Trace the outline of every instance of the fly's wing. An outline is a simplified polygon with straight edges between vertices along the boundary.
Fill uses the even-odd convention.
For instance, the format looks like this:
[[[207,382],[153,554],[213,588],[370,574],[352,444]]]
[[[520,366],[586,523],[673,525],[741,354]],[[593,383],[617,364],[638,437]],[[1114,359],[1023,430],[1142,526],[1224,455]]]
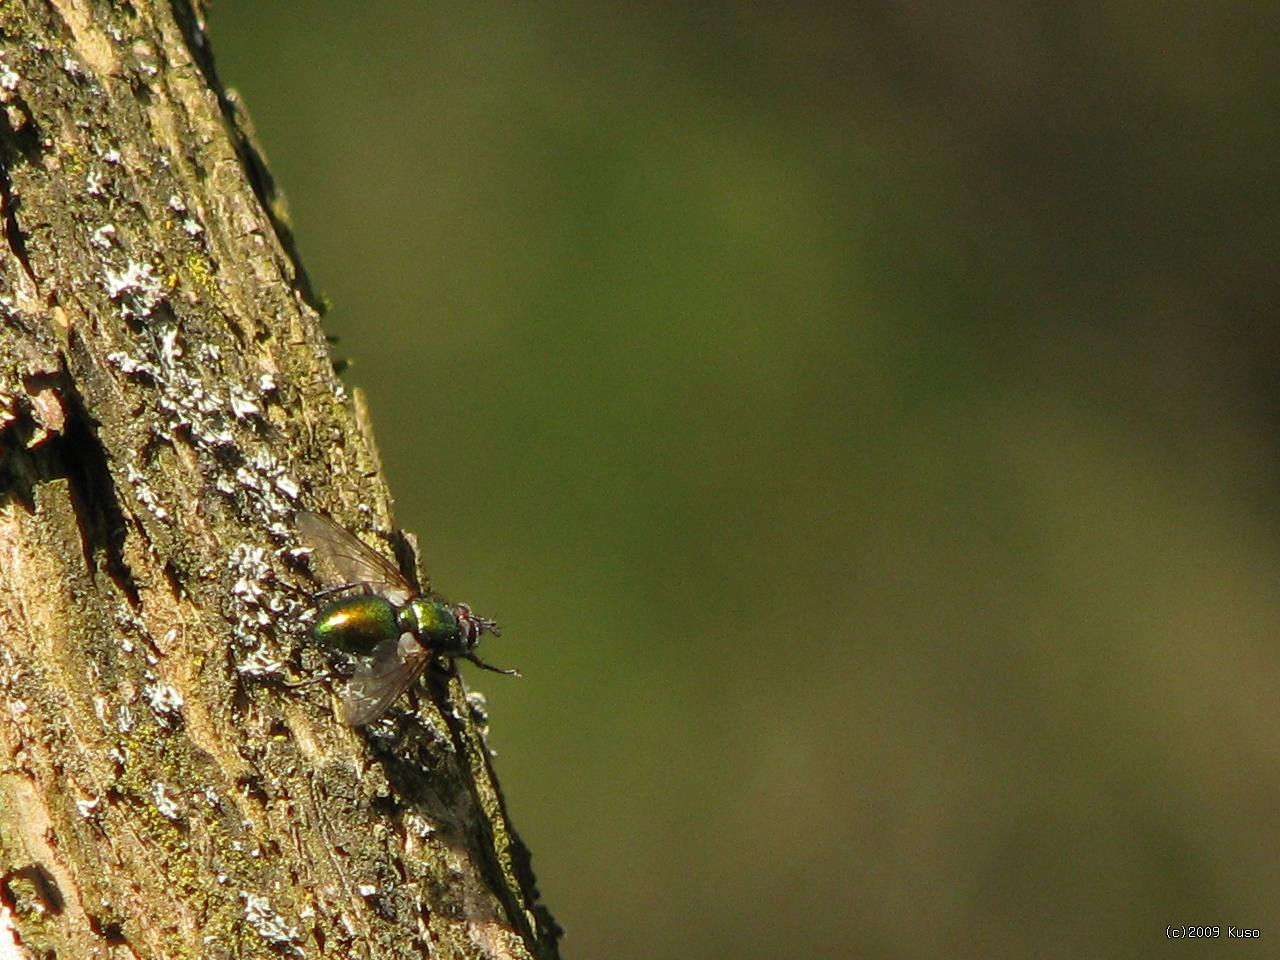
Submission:
[[[368,659],[360,662],[354,674],[348,682],[342,698],[343,720],[352,727],[362,726],[380,717],[400,695],[406,691],[429,661],[429,651],[420,645],[410,633],[384,640],[377,645]]]
[[[326,586],[334,587],[355,584],[369,584],[380,591],[402,595],[400,602],[417,593],[398,568],[329,518],[306,510],[298,512],[296,519],[297,527],[304,545],[311,548],[313,569]]]

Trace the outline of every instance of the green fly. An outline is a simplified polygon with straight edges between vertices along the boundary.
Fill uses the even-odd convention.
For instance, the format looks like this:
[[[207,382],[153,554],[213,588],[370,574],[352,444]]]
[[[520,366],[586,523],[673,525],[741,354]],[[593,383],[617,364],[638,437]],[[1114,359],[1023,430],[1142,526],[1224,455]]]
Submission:
[[[433,657],[463,658],[496,672],[518,676],[518,671],[501,669],[481,661],[473,651],[484,633],[500,634],[495,622],[474,614],[466,604],[451,603],[416,588],[397,567],[329,518],[309,511],[299,511],[296,520],[301,540],[311,551],[311,568],[324,587],[312,634],[323,645],[345,651],[357,658],[357,666],[342,695],[343,720],[355,728],[379,718],[407,690]]]

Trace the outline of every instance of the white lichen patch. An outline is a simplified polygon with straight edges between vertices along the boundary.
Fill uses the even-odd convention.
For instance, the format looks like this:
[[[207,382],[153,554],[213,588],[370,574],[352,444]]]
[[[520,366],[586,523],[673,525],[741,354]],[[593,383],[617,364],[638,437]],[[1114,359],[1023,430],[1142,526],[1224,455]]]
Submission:
[[[101,284],[111,300],[117,303],[121,316],[126,319],[144,319],[151,316],[155,310],[164,300],[163,286],[150,263],[131,261],[121,270],[105,268]]]
[[[151,793],[154,804],[158,812],[167,819],[177,822],[181,819],[179,806],[170,794],[166,785],[158,780],[152,783]]]
[[[263,411],[258,402],[258,398],[250,394],[236,383],[229,386],[228,401],[234,417],[243,420],[261,417]]]
[[[171,685],[162,683],[150,685],[144,689],[144,695],[152,710],[163,727],[174,727],[181,719],[181,711],[185,701],[181,693]]]
[[[171,367],[177,364],[183,355],[183,350],[178,338],[178,330],[176,326],[169,326],[160,331],[159,341],[160,345],[160,359],[163,364]]]
[[[89,239],[90,244],[101,249],[110,249],[113,245],[116,234],[116,229],[114,225],[110,224],[104,224],[93,231]]]
[[[403,843],[406,855],[412,857],[417,855],[418,848],[432,837],[436,830],[436,826],[429,820],[418,813],[411,811],[404,815],[403,824],[405,829]]]
[[[228,557],[228,565],[233,579],[231,591],[237,602],[237,614],[234,632],[243,647],[259,644],[259,630],[295,613],[296,601],[284,600],[275,587],[276,573],[267,560],[267,550],[255,544],[243,543],[234,547]],[[253,663],[242,663],[239,669],[243,672],[258,675],[279,673],[279,666],[274,657],[264,653],[265,660],[260,658]]]
[[[154,364],[144,359],[135,357],[120,351],[113,351],[108,354],[106,359],[128,376],[144,375],[150,378],[158,378],[160,373],[159,368]]]
[[[194,237],[198,236],[204,232],[203,226],[192,216],[185,216],[181,225],[182,230],[189,236]],[[189,209],[185,200],[177,194],[172,194],[168,199],[167,204],[170,210],[178,214],[189,214]]]
[[[136,649],[131,635],[147,635],[145,624],[133,612],[125,601],[119,601],[113,612],[113,620],[120,629],[117,633],[117,642],[120,649],[126,653],[131,653]]]
[[[229,566],[238,577],[232,589],[243,600],[257,600],[262,581],[274,573],[266,558],[266,549],[256,544],[242,543],[232,549],[228,557]]]
[[[63,71],[72,78],[78,81],[82,81],[88,79],[88,74],[84,67],[76,60],[69,55],[65,55],[62,65]]]
[[[278,490],[291,500],[297,501],[301,492],[299,484],[289,476],[279,476],[274,479],[275,486]]]
[[[410,834],[421,839],[427,839],[435,833],[437,828],[432,822],[418,812],[410,810],[405,814],[403,822],[406,829]]]
[[[244,676],[260,679],[265,679],[279,677],[284,675],[284,667],[282,661],[272,652],[265,647],[260,646],[241,658],[236,668],[238,673]],[[246,636],[238,626],[236,635],[242,642],[247,639],[252,640],[252,635]]]
[[[224,391],[205,388],[207,382],[216,382],[222,371],[222,353],[210,345],[199,345],[195,362],[186,357],[177,326],[157,326],[152,347],[142,357],[117,351],[107,358],[126,375],[147,378],[158,390],[157,405],[165,415],[167,431],[160,435],[169,436],[176,430],[185,430],[198,451],[216,458],[210,465],[211,482],[216,490],[232,501],[240,514],[277,532],[277,540],[289,536],[287,522],[292,516],[300,485],[287,475],[283,463],[260,441],[268,394],[276,390],[274,379],[256,381],[257,389],[228,377]],[[239,451],[243,459],[228,474],[229,451]],[[125,280],[141,281],[140,275],[117,277],[112,288],[123,290]],[[252,435],[238,433],[241,423],[252,427]]]
[[[125,476],[133,491],[135,498],[153,514],[158,519],[165,520],[169,519],[169,514],[160,503],[159,499],[147,482],[146,476],[142,473],[131,463],[125,463]]]
[[[241,890],[240,895],[245,904],[245,919],[263,939],[277,949],[287,950],[300,956],[304,954],[298,944],[301,938],[297,929],[286,922],[271,906],[266,898]]]
[[[354,938],[359,937],[359,930],[350,916],[345,912],[339,914],[338,918],[348,936]]]
[[[0,58],[0,101],[8,103],[16,91],[21,77],[8,63]]]

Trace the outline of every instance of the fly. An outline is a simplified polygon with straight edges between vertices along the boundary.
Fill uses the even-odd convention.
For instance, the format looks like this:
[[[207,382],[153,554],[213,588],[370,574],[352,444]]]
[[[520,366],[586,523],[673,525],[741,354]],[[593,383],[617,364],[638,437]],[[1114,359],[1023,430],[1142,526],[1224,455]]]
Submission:
[[[378,718],[406,691],[433,657],[462,658],[495,672],[519,676],[517,671],[497,668],[480,660],[473,651],[484,633],[500,634],[494,621],[475,615],[467,605],[423,594],[399,569],[331,519],[309,511],[299,511],[296,521],[303,544],[311,549],[311,568],[325,589],[317,596],[324,599],[319,606],[312,634],[323,645],[343,650],[357,658],[357,666],[342,695],[342,717],[349,726],[360,727]]]

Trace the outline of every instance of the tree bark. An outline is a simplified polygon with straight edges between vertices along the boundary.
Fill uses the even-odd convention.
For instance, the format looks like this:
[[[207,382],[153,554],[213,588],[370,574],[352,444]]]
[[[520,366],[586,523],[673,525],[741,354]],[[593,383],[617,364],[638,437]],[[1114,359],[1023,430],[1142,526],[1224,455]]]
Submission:
[[[442,665],[430,671],[416,709],[358,731],[336,720],[332,684],[285,685],[320,672],[326,660],[307,637],[313,585],[298,557],[293,513],[305,504],[356,531],[391,530],[390,501],[369,433],[337,380],[313,298],[292,248],[282,205],[235,105],[216,80],[199,12],[182,1],[29,0],[0,5],[0,694],[0,956],[117,957],[556,957],[558,929],[537,900],[527,854],[509,825],[484,741],[483,714],[456,674]],[[407,540],[397,535],[369,542],[406,554]]]

